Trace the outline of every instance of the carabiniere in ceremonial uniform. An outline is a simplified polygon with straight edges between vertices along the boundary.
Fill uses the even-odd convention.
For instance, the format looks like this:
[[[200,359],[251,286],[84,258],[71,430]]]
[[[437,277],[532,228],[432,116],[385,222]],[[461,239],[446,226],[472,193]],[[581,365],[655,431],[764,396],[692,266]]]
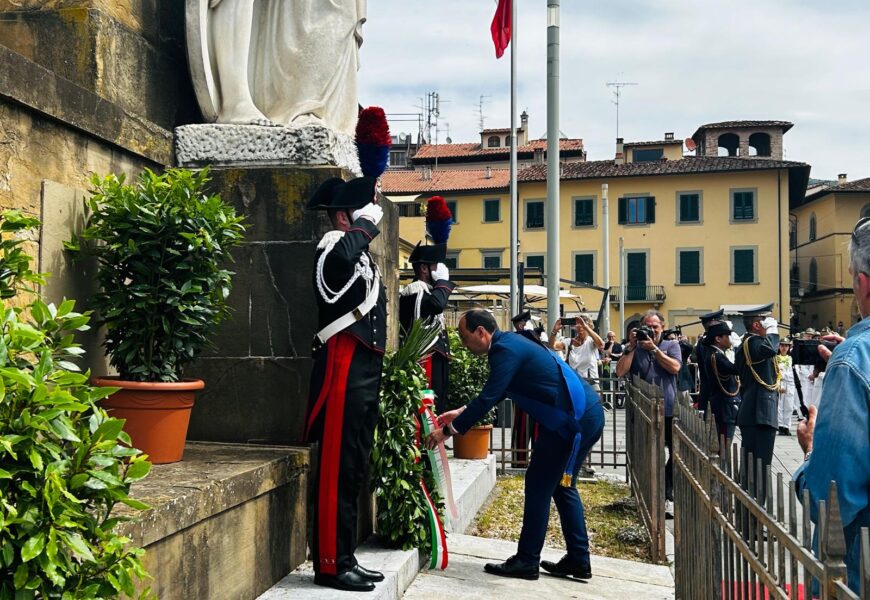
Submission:
[[[337,178],[328,179],[320,185],[306,207],[311,210],[326,210],[335,229],[326,233],[317,246],[313,282],[318,309],[318,330],[313,345],[313,364],[306,429],[307,440],[320,442],[311,546],[316,584],[352,591],[371,591],[383,575],[360,566],[354,556],[357,540],[357,500],[370,454],[378,413],[378,402],[383,356],[386,342],[386,296],[379,271],[369,250],[369,243],[379,234],[378,223],[384,211],[374,202],[376,178],[364,177],[345,182]]]

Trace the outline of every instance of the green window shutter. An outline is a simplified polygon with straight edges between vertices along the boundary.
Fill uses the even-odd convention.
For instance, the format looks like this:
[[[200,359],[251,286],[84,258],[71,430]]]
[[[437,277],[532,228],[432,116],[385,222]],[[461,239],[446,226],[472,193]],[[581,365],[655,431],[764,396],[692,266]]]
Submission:
[[[696,222],[700,221],[699,198],[697,194],[685,194],[680,196],[680,222]]]
[[[700,251],[680,251],[680,260],[679,271],[680,275],[679,282],[682,284],[700,284]]]
[[[590,254],[577,254],[575,257],[575,281],[590,284],[594,284],[594,255]]]
[[[618,223],[623,224],[627,223],[627,206],[628,198],[624,197],[620,197],[618,200]]]
[[[484,222],[498,222],[500,219],[500,200],[485,200],[485,209]]]
[[[531,268],[537,268],[543,271],[544,269],[544,256],[527,256],[526,259],[526,267]]]
[[[646,215],[646,223],[655,223],[655,197],[650,196],[646,198],[646,208],[647,206]]]
[[[754,249],[738,249],[733,251],[734,253],[733,259],[734,267],[734,283],[755,283],[754,264]]]

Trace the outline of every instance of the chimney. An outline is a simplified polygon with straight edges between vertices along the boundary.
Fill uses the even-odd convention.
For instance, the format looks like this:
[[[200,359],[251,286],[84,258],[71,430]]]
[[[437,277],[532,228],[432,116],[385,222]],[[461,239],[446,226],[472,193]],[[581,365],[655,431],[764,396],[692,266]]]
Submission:
[[[667,141],[671,141],[674,140],[674,133],[672,132],[667,132],[663,135],[665,135],[664,139]]]
[[[540,147],[534,148],[533,163],[535,165],[542,165],[545,163],[544,158],[544,148]]]
[[[486,179],[491,179],[492,177],[492,171],[490,166],[486,166],[485,168],[484,177]]]
[[[426,181],[431,180],[431,167],[427,166],[423,166],[420,172],[420,178],[422,181]]]
[[[838,185],[842,185],[847,183],[848,182],[847,175],[846,173],[842,173],[838,174]]]
[[[625,163],[624,150],[623,146],[624,142],[624,138],[616,138],[616,147],[615,164],[620,165]]]

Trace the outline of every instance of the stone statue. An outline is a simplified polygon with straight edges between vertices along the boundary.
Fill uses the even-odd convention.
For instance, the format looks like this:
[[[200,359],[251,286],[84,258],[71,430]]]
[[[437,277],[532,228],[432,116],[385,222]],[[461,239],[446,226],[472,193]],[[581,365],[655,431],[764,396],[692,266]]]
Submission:
[[[322,125],[337,132],[353,135],[357,116],[357,91],[358,49],[362,41],[361,28],[366,19],[366,0],[187,0],[187,30],[190,68],[200,107],[206,120],[221,123],[268,125]]]

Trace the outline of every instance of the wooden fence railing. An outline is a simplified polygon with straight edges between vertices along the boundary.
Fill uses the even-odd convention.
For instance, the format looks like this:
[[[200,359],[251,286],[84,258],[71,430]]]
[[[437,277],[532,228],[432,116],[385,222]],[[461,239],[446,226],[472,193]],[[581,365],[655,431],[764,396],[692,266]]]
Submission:
[[[824,600],[870,598],[870,538],[866,527],[861,532],[861,595],[849,590],[844,559],[846,550],[835,483],[831,482],[828,499],[819,503],[820,522],[818,528],[819,558],[813,554],[811,512],[801,508],[810,505],[807,491],[798,504],[793,481],[784,482],[782,473],[776,473],[775,482],[769,466],[762,468],[761,460],[754,462],[752,456],[742,456],[735,444],[722,459],[711,435],[712,417],[704,418],[686,402],[677,402],[674,415],[675,509],[675,579],[677,599],[752,599],[809,600],[814,597]]]
[[[662,388],[647,383],[636,376],[629,384],[626,405],[626,467],[628,480],[633,494],[637,500],[640,515],[649,533],[651,542],[651,558],[653,562],[662,562],[666,559],[664,497],[665,471],[664,402]]]

